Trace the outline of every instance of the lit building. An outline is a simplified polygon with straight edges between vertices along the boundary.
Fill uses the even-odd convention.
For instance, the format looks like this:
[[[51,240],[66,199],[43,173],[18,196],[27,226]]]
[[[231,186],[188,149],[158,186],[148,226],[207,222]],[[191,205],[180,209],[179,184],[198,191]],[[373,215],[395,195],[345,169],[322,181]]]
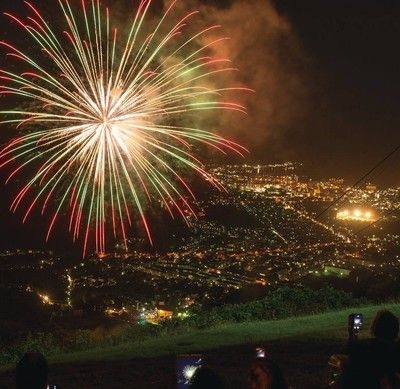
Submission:
[[[348,220],[352,221],[369,222],[373,222],[377,220],[378,219],[376,213],[368,209],[355,208],[353,209],[347,209],[341,210],[337,212],[336,217],[339,220]]]

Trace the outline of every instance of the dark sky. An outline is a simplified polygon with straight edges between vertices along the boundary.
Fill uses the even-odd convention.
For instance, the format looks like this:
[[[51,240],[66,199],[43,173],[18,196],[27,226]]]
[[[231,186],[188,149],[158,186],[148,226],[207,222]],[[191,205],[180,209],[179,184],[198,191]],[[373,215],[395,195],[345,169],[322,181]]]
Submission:
[[[221,32],[231,38],[221,49],[240,70],[235,77],[234,83],[251,87],[256,91],[239,97],[248,107],[248,116],[218,115],[217,126],[223,134],[242,142],[251,152],[243,162],[254,160],[269,162],[292,160],[304,162],[307,171],[317,176],[337,176],[346,178],[350,184],[356,181],[400,143],[400,57],[398,43],[400,36],[400,1],[383,0],[179,0],[178,7],[185,9],[200,9],[199,25],[222,24]],[[400,185],[400,153],[397,153],[371,175],[370,180],[383,184]],[[2,16],[0,24],[0,38],[9,40],[14,38],[15,28]],[[23,0],[0,0],[0,11],[9,10],[19,13],[23,8]],[[138,0],[109,1],[121,19],[126,16],[125,10]],[[56,0],[31,0],[41,8],[55,7]],[[18,227],[15,223],[9,225],[11,235],[16,236]],[[162,0],[156,0],[154,14],[162,7]],[[33,231],[32,227],[17,233],[29,235]],[[4,212],[5,196],[2,192],[2,212]],[[4,66],[6,59],[2,55],[0,65]]]
[[[235,62],[239,64],[245,82],[256,90],[255,95],[248,98],[249,117],[242,122],[244,131],[236,129],[237,134],[251,149],[251,158],[269,161],[290,159],[305,162],[308,171],[320,176],[342,176],[353,183],[400,144],[400,87],[400,56],[397,44],[400,37],[400,1],[354,0],[323,1],[319,0],[237,0],[223,2],[227,6],[218,13],[234,41],[232,52]],[[398,152],[371,175],[370,179],[381,184],[400,184],[400,157]]]
[[[313,161],[315,165],[324,165],[327,171],[352,178],[366,171],[400,143],[400,116],[399,112],[400,92],[400,57],[397,43],[400,36],[400,2],[365,0],[360,1],[276,0],[275,5],[279,13],[289,21],[311,64],[307,77],[308,81],[314,83],[310,98],[310,108],[304,125],[300,124],[298,133],[293,125],[289,131],[293,138],[288,140],[287,147],[297,148],[306,160]],[[400,184],[399,165],[400,158],[397,154],[384,165],[384,169],[378,169],[376,180],[388,179],[392,183]]]

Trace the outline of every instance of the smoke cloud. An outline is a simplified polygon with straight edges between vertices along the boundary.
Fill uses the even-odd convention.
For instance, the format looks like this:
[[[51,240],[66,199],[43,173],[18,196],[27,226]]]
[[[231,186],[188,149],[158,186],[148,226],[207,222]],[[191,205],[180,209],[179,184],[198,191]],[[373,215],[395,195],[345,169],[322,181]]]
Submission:
[[[234,74],[234,85],[251,87],[256,93],[243,92],[239,98],[248,109],[248,116],[231,113],[220,115],[217,126],[223,134],[238,140],[248,147],[252,156],[257,159],[274,160],[296,157],[285,142],[298,131],[302,131],[310,106],[311,93],[309,71],[311,64],[298,38],[289,21],[278,12],[270,0],[238,0],[214,1],[186,0],[177,3],[186,9],[199,9],[200,15],[196,22],[204,26],[213,25],[221,25],[221,29],[216,34],[230,38],[214,48],[218,54],[231,59],[233,66],[240,70]],[[234,99],[238,99],[237,91]]]
[[[248,111],[247,115],[229,112],[209,114],[203,111],[197,118],[192,118],[199,127],[216,132],[239,142],[250,150],[250,158],[267,160],[298,159],[297,148],[290,147],[291,139],[301,140],[304,136],[307,117],[309,112],[312,92],[311,72],[312,64],[301,44],[289,20],[279,13],[271,0],[178,0],[172,14],[178,18],[189,11],[198,10],[199,14],[192,18],[189,25],[185,27],[185,33],[195,33],[206,27],[216,25],[222,26],[205,39],[225,37],[230,38],[214,46],[214,56],[232,59],[232,66],[239,70],[225,77],[217,76],[215,82],[221,87],[229,85],[250,88],[256,92],[232,92],[232,99],[245,105]],[[139,0],[120,0],[118,8],[113,2],[113,13],[119,8],[119,17],[127,18],[126,10],[138,7]],[[160,16],[170,3],[170,0],[153,0],[151,13]]]

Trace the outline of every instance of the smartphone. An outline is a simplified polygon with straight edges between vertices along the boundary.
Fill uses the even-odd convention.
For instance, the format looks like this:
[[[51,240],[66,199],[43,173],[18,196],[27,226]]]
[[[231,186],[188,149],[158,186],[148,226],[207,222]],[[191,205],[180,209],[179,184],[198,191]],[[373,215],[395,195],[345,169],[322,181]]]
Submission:
[[[256,350],[256,358],[264,358],[266,357],[266,353],[265,348],[261,347],[257,347]]]
[[[348,320],[349,327],[355,332],[356,332],[360,331],[363,324],[363,315],[359,313],[353,313],[349,315]]]
[[[176,361],[176,365],[177,387],[179,389],[183,389],[188,387],[190,381],[194,374],[197,369],[203,365],[203,354],[184,354],[182,355],[178,355]]]

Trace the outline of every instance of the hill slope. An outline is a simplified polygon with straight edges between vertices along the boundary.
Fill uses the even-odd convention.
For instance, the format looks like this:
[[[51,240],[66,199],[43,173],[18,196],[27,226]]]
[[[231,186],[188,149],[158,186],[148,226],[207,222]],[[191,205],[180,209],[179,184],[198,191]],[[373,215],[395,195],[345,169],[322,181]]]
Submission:
[[[173,387],[175,354],[198,352],[204,353],[206,362],[220,372],[224,378],[228,388],[246,387],[248,366],[254,355],[254,346],[264,345],[273,359],[280,364],[290,384],[295,388],[314,388],[323,387],[327,379],[327,360],[332,353],[340,351],[347,337],[346,323],[348,314],[352,312],[360,312],[364,314],[365,322],[361,337],[367,337],[369,333],[368,329],[375,314],[383,306],[370,306],[273,321],[264,321],[225,325],[204,330],[172,335],[166,335],[140,342],[127,343],[112,347],[93,349],[80,352],[50,356],[50,382],[59,384],[62,389],[78,386],[85,388],[138,388],[142,387],[167,388]],[[0,387],[13,387],[13,377],[12,366],[2,367],[0,378]],[[385,307],[400,316],[400,304],[387,304]]]

